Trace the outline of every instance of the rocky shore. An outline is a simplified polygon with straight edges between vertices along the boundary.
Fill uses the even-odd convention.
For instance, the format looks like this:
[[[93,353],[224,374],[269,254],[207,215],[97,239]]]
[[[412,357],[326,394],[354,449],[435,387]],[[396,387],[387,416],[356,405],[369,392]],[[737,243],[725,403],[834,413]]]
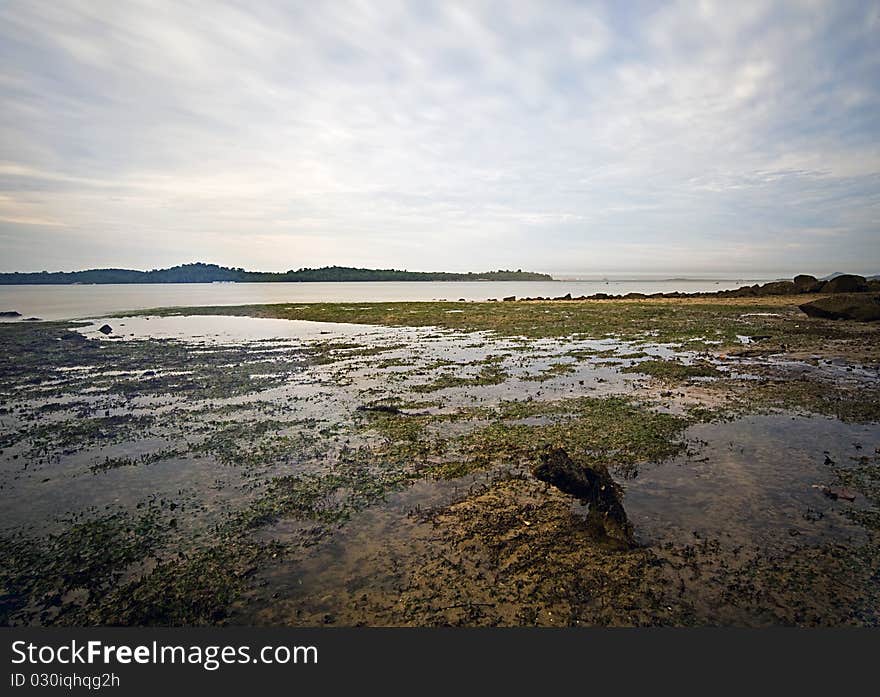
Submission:
[[[518,299],[525,302],[608,300],[643,300],[663,298],[675,299],[694,298],[755,298],[777,296],[815,295],[826,295],[841,296],[832,299],[822,298],[799,306],[808,316],[829,319],[850,319],[858,321],[880,321],[880,278],[867,279],[860,275],[842,274],[824,281],[810,275],[800,274],[789,280],[781,280],[741,287],[736,289],[711,292],[671,292],[647,294],[633,292],[620,295],[601,293],[574,297],[570,294],[556,297],[523,297]],[[516,296],[503,297],[503,302],[514,302],[518,300]]]

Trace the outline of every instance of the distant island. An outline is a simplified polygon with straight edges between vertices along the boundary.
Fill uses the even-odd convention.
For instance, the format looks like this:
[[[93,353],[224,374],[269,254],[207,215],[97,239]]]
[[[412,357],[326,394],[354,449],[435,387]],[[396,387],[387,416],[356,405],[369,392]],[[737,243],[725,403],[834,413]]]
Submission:
[[[334,266],[318,268],[304,268],[282,272],[260,272],[203,263],[191,263],[168,268],[145,271],[125,269],[97,269],[69,272],[24,272],[0,273],[0,285],[83,284],[200,283],[225,282],[349,282],[372,281],[550,281],[554,280],[550,275],[519,270],[501,270],[476,273],[424,272],[390,269],[370,269]]]

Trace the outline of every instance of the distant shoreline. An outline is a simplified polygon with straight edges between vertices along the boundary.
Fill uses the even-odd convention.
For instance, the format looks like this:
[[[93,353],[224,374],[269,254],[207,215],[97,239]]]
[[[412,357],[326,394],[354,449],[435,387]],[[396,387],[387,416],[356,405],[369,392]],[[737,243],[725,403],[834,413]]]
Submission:
[[[67,272],[22,272],[0,273],[0,285],[70,285],[137,284],[212,283],[240,283],[371,282],[382,281],[411,282],[538,281],[554,281],[553,277],[548,274],[517,270],[504,270],[460,273],[452,272],[425,272],[391,269],[370,269],[336,266],[317,268],[303,268],[280,273],[270,272],[248,271],[241,268],[222,267],[214,264],[195,263],[148,271],[110,268]]]

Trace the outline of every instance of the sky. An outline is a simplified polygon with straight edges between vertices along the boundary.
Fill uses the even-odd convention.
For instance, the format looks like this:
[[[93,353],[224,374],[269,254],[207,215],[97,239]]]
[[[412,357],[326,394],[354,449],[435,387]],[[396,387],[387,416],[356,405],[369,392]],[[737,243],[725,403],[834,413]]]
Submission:
[[[108,266],[147,269],[198,261],[270,271],[331,264],[418,270],[480,270],[503,268],[579,272],[656,272],[787,271],[880,273],[880,2],[476,2],[271,2],[0,0],[0,271],[70,270]]]

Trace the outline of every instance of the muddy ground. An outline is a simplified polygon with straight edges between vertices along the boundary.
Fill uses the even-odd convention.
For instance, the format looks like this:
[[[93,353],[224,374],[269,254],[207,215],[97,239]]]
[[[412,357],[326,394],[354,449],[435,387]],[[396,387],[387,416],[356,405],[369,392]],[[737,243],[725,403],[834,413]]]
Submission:
[[[880,624],[880,326],[808,319],[786,298],[543,303],[393,303],[172,309],[88,322],[0,323],[0,495],[3,503],[0,521],[0,619],[4,624],[565,625],[827,625]],[[607,468],[621,488],[633,539],[610,537],[594,524],[589,507],[531,475],[540,454],[556,447],[588,467]]]

